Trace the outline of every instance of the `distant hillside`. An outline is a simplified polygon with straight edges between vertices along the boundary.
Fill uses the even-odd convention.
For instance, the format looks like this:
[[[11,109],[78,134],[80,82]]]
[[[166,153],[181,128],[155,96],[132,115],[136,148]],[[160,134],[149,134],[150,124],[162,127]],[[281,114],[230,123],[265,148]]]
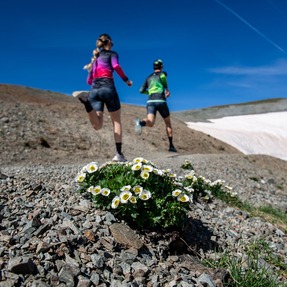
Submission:
[[[215,106],[206,108],[190,110],[178,112],[174,112],[173,116],[185,122],[203,122],[209,119],[213,119],[225,117],[229,116],[233,116],[253,114],[259,114],[271,112],[287,111],[287,98],[275,98],[271,99],[259,101],[249,102],[238,104],[227,105],[219,106]]]
[[[82,104],[76,98],[58,93],[21,86],[0,84],[0,164],[23,163],[48,163],[85,162],[99,159],[108,160],[114,156],[115,150],[114,138],[111,121],[107,112],[105,111],[103,130],[95,131],[92,127]],[[168,141],[163,120],[159,116],[153,128],[144,128],[142,135],[137,136],[134,131],[135,117],[145,117],[146,111],[144,107],[122,104],[123,139],[123,151],[128,160],[140,156],[151,159],[188,154],[241,154],[238,150],[227,144],[204,133],[190,129],[184,122],[172,116],[172,122],[174,130],[174,143],[179,153],[168,153]]]

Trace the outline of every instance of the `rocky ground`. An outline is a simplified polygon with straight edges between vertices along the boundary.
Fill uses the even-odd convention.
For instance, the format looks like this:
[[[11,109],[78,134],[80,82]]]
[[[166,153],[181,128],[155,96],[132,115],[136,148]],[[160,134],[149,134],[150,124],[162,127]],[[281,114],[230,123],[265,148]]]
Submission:
[[[96,160],[100,165],[110,159],[114,152],[110,123],[107,115],[104,129],[97,133],[91,129],[81,105],[75,99],[55,93],[14,86],[0,85],[1,156],[0,203],[0,286],[192,286],[222,286],[228,279],[228,271],[204,267],[197,258],[211,258],[217,256],[216,249],[230,250],[235,258],[244,258],[244,247],[256,240],[264,240],[270,247],[274,256],[287,264],[287,241],[286,230],[280,224],[272,223],[258,217],[251,217],[247,212],[231,207],[216,199],[211,203],[195,202],[189,215],[190,221],[189,227],[183,234],[173,234],[169,232],[148,233],[140,230],[131,230],[116,219],[111,213],[95,210],[91,202],[76,192],[74,177],[84,164]],[[133,134],[134,117],[145,114],[144,108],[123,105],[124,137],[124,154],[130,160],[140,155],[163,168],[171,168],[177,174],[185,173],[180,167],[186,158],[191,161],[196,173],[211,180],[222,179],[237,192],[240,199],[255,206],[270,205],[287,213],[287,162],[275,158],[261,155],[245,156],[230,146],[204,134],[189,129],[180,120],[173,118],[175,133],[175,144],[179,153],[168,154],[166,137],[160,117],[154,129],[144,131],[140,137]],[[260,262],[274,271],[273,266],[262,258]],[[277,279],[282,283],[287,280],[282,276]]]

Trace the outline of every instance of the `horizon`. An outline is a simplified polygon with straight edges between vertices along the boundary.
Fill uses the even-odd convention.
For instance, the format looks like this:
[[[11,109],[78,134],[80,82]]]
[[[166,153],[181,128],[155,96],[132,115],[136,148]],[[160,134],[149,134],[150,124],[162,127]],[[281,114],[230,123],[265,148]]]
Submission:
[[[204,109],[217,108],[221,108],[233,106],[237,106],[248,105],[264,103],[277,101],[284,100],[282,101],[287,100],[287,98],[268,98],[266,99],[251,101],[235,103],[230,104],[228,103],[221,105],[207,106],[207,107],[192,109],[187,110],[173,111],[173,112],[177,113],[188,111],[195,110],[200,109],[198,110]],[[16,84],[12,84],[0,83],[0,87],[2,85],[7,85],[12,87],[15,86],[22,88],[33,89],[46,92],[58,93],[65,96],[72,97],[72,95],[65,94],[57,91],[50,90],[38,88],[22,85]],[[145,107],[145,105],[141,105],[132,103],[123,103],[122,101],[122,104],[127,105],[132,105],[138,107]]]
[[[206,110],[216,108],[222,108],[234,106],[241,106],[257,104],[257,105],[262,104],[272,103],[275,101],[279,101],[286,100],[287,102],[287,98],[269,98],[265,99],[245,102],[233,103],[228,103],[220,105],[206,106],[207,107],[188,109],[187,110],[183,109],[178,111],[171,111],[174,113],[182,113],[191,111],[202,110]],[[50,93],[51,92],[60,94],[64,96],[72,97],[72,95],[65,94],[57,91],[50,90],[38,88],[22,85],[16,84],[12,84],[0,83],[0,87],[2,85],[7,85],[12,87],[14,86],[22,88],[33,89],[41,91]],[[125,103],[123,102],[120,104],[125,105],[129,105],[137,107],[145,108],[145,105],[143,105],[132,103]],[[278,110],[279,112],[287,110],[287,109],[283,108],[282,110]],[[274,112],[271,108],[271,111],[265,112],[267,113]]]
[[[134,82],[133,86],[129,87],[114,73],[115,84],[122,103],[140,106],[145,106],[147,97],[138,92],[145,79],[152,71],[152,62],[160,57],[168,74],[168,82],[171,95],[167,101],[171,111],[179,111],[242,103],[277,98],[287,98],[287,39],[283,27],[287,27],[287,16],[281,11],[287,11],[287,0],[255,0],[251,2],[219,0],[199,0],[168,2],[161,0],[140,2],[135,8],[134,1],[127,0],[124,5],[115,0],[109,1],[109,11],[105,13],[106,4],[101,2],[96,4],[90,0],[77,1],[57,0],[30,1],[16,3],[4,1],[0,13],[3,41],[0,54],[1,66],[0,75],[1,83],[19,85],[71,95],[74,90],[89,90],[90,86],[86,82],[87,73],[82,67],[89,62],[97,37],[104,32],[110,34],[114,43],[114,49],[119,55],[119,62],[125,73]]]

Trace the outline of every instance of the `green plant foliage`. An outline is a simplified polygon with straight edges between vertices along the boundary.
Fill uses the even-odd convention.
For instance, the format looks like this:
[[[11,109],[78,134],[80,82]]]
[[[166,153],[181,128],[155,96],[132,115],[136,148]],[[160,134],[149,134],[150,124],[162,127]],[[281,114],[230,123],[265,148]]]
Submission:
[[[191,161],[187,160],[185,160],[183,164],[181,166],[182,169],[194,170],[193,165],[192,167]]]
[[[179,177],[168,169],[159,169],[156,165],[149,161],[142,158],[136,158],[131,162],[124,163],[114,162],[108,162],[100,167],[94,162],[87,164],[78,174],[75,179],[79,187],[78,191],[90,197],[93,201],[96,208],[112,212],[117,218],[125,220],[129,224],[138,228],[152,229],[155,228],[172,228],[182,229],[186,223],[187,217],[187,213],[191,208],[191,203],[194,198],[202,197],[207,200],[222,187],[222,181],[217,181],[213,183],[201,177],[196,177],[193,171],[187,174],[183,177]]]
[[[280,272],[277,271],[280,264],[282,268],[282,261],[279,265],[278,257],[275,261],[270,248],[264,240],[260,239],[250,244],[245,246],[245,256],[236,258],[232,256],[232,251],[226,250],[218,256],[219,260],[204,259],[203,263],[208,266],[214,268],[223,268],[229,270],[230,276],[230,280],[224,284],[224,286],[237,287],[244,287],[248,286],[261,287],[286,287],[287,285],[278,280]],[[272,265],[267,265],[275,262],[272,269]]]
[[[287,222],[287,214],[282,211],[279,209],[273,208],[272,206],[264,205],[266,206],[261,206],[259,209],[259,211],[263,212],[272,216],[275,218],[282,220],[282,221],[286,226]]]

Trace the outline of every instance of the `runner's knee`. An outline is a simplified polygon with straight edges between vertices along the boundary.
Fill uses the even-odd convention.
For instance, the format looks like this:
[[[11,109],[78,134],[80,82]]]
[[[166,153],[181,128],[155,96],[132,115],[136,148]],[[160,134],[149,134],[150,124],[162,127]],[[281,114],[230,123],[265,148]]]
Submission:
[[[92,127],[96,130],[100,130],[102,127],[101,123],[100,125],[92,124]]]

